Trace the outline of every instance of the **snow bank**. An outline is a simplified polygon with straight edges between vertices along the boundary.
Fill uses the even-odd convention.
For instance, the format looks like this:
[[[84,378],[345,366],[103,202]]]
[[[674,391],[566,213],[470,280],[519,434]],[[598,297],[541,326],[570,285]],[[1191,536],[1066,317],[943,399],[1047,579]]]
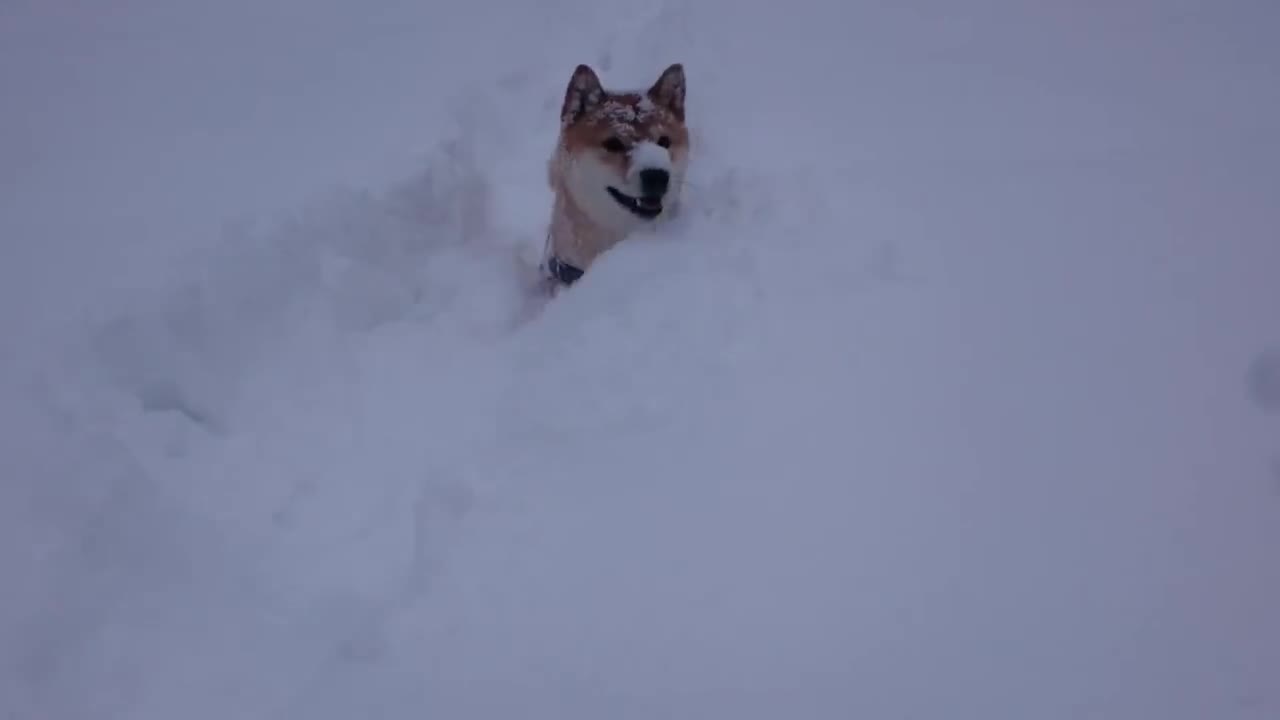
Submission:
[[[1266,553],[1280,539],[1277,429],[1270,402],[1277,290],[1275,98],[1259,94],[1278,63],[1265,28],[1273,10],[1220,9],[1194,16],[1173,5],[1047,10],[1009,3],[852,8],[844,3],[665,3],[558,3],[554,14],[517,4],[279,3],[135,3],[121,16],[72,15],[39,4],[6,10],[0,67],[21,110],[1,120],[0,157],[16,158],[2,217],[5,357],[0,365],[0,572],[0,715],[28,718],[807,717],[1269,718],[1280,709],[1280,569]],[[642,86],[672,60],[686,64],[696,147],[687,213],[663,235],[618,247],[569,291],[541,309],[523,294],[523,257],[537,255],[548,199],[542,173],[567,72],[586,60],[613,86]]]

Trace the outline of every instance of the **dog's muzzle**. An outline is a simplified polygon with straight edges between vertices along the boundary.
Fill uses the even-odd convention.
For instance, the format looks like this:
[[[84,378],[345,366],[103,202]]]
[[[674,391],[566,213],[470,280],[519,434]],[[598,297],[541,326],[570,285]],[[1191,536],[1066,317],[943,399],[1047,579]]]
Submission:
[[[646,220],[655,218],[663,212],[663,199],[669,190],[670,182],[670,174],[667,170],[659,168],[646,168],[637,172],[641,193],[639,197],[630,196],[613,187],[606,188],[612,198],[631,213]]]
[[[660,200],[668,191],[670,180],[670,174],[667,170],[654,168],[650,168],[639,171],[638,176],[640,181],[642,196],[646,198],[656,198]]]
[[[633,197],[625,194],[612,187],[607,187],[608,192],[615,201],[633,214],[644,219],[652,219],[661,214],[663,207],[661,197]]]

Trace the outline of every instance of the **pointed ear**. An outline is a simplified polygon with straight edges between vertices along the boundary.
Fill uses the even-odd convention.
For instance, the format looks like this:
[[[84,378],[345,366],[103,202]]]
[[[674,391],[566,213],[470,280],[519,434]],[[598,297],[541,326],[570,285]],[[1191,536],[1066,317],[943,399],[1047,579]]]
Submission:
[[[685,101],[686,87],[685,76],[682,64],[677,63],[669,66],[648,91],[648,95],[656,104],[669,110],[682,122],[685,117]]]
[[[597,75],[589,66],[582,64],[577,66],[567,86],[561,111],[561,124],[568,124],[577,120],[583,115],[598,107],[604,100],[605,92]]]

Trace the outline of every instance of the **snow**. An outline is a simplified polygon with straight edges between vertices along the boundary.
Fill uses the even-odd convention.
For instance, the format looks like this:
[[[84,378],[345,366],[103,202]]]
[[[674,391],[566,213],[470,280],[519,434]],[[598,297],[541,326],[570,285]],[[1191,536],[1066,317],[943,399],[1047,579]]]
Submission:
[[[106,8],[18,0],[0,10],[0,459],[0,717],[29,719],[858,717],[1263,719],[1280,716],[1280,430],[1274,410],[1280,242],[1276,9],[1267,3],[1138,2],[1121,4],[752,2],[418,2],[133,0]],[[570,290],[540,309],[525,297],[521,262],[540,250],[550,200],[543,173],[565,84],[577,62],[591,63],[610,87],[646,87],[671,61],[685,64],[695,148],[682,216],[668,231],[616,247]]]
[[[659,169],[670,170],[672,166],[670,151],[654,142],[644,141],[636,144],[631,150],[630,157],[633,169]]]

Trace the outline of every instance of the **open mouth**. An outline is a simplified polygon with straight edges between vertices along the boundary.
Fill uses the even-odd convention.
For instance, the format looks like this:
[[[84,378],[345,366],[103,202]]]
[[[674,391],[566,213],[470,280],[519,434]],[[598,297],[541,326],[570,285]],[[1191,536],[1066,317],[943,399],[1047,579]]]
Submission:
[[[615,201],[635,215],[645,219],[654,219],[664,210],[660,197],[648,197],[638,198],[629,196],[620,192],[612,187],[607,187],[608,191]]]

